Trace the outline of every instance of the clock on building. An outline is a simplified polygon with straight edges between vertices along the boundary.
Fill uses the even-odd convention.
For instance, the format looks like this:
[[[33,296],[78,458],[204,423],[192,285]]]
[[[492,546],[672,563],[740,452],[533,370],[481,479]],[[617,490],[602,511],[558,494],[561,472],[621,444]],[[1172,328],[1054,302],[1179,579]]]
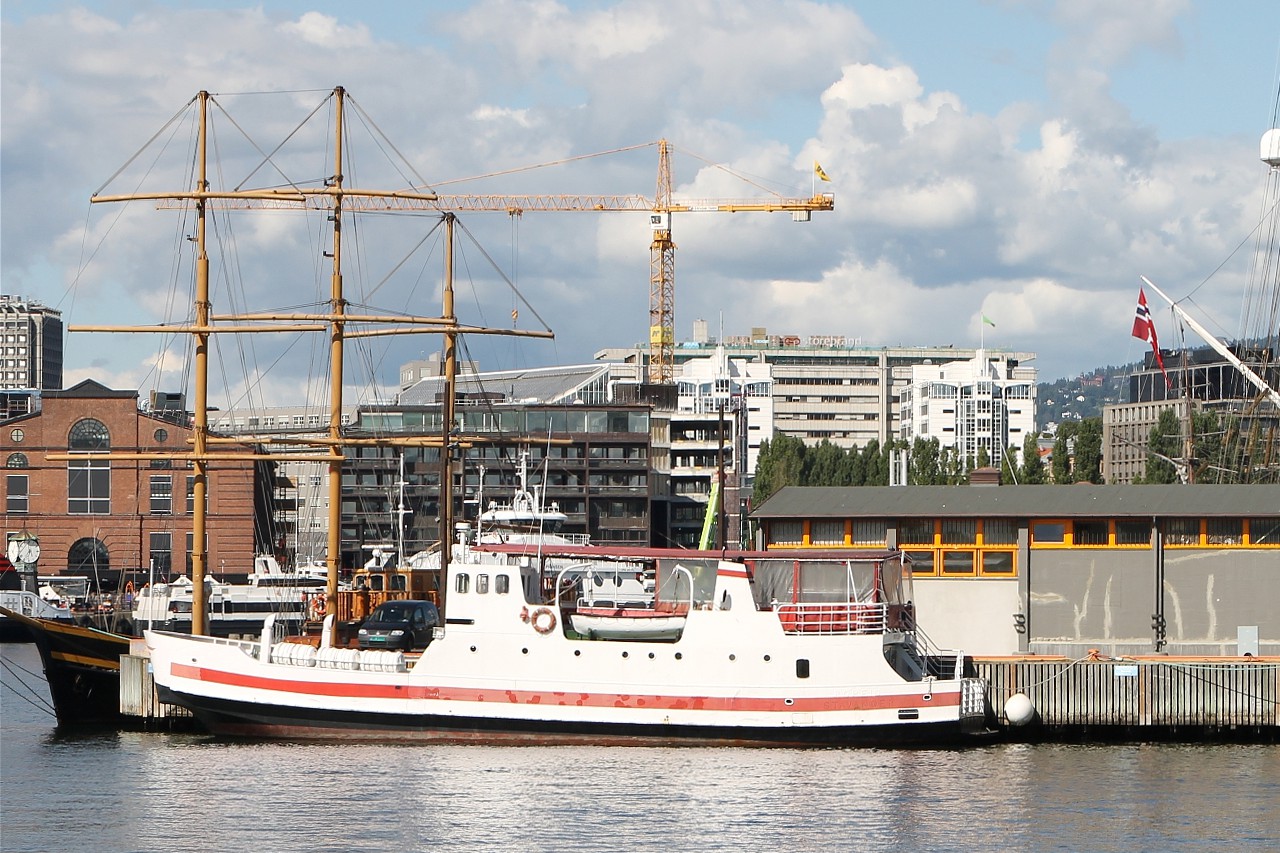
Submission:
[[[38,541],[35,537],[28,534],[19,534],[9,540],[7,555],[10,561],[15,564],[32,564],[38,561],[40,554],[40,549]]]

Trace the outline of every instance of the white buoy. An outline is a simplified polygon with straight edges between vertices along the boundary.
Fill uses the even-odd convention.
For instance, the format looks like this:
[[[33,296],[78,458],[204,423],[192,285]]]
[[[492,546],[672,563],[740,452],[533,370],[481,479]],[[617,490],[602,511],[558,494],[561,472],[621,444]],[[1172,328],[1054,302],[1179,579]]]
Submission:
[[[1016,693],[1009,697],[1004,706],[1005,716],[1012,725],[1021,726],[1031,722],[1036,713],[1034,705],[1024,693]]]

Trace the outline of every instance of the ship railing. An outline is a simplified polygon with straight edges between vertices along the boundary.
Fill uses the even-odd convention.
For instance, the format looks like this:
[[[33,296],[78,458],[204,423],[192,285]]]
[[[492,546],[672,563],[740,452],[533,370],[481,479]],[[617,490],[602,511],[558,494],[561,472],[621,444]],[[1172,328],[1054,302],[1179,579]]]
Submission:
[[[916,652],[923,662],[925,675],[944,680],[959,679],[964,675],[966,654],[961,650],[939,648],[918,625],[913,627],[911,633],[914,637]]]
[[[777,614],[784,632],[788,634],[884,634],[887,618],[887,606],[882,603],[843,602],[827,603],[774,603],[773,609]]]

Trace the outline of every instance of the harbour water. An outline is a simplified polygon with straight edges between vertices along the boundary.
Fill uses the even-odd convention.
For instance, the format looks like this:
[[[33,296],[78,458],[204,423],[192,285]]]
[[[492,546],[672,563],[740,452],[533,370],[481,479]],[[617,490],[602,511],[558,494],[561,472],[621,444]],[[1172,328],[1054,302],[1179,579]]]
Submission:
[[[120,732],[70,736],[55,734],[52,716],[39,705],[44,684],[34,646],[0,644],[0,851],[416,851],[449,846],[458,851],[1034,851],[1280,850],[1280,745],[999,745],[960,750],[650,748],[327,745],[220,741],[204,735]]]

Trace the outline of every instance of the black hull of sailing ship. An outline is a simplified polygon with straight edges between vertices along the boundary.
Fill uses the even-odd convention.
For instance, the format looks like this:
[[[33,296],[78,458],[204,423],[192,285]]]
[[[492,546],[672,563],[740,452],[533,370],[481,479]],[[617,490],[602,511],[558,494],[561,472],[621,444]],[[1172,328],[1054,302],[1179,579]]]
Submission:
[[[977,737],[995,734],[984,729],[969,730],[956,721],[934,724],[798,728],[651,725],[475,718],[446,716],[377,714],[242,703],[177,693],[157,684],[159,701],[187,708],[210,733],[228,737],[334,741],[417,742],[528,745],[753,746],[806,747],[879,746],[929,746],[972,745]]]
[[[129,654],[131,638],[125,636],[51,620],[33,619],[6,611],[6,618],[20,622],[26,627],[40,654],[59,727],[119,726],[127,720],[120,712],[120,656]]]

